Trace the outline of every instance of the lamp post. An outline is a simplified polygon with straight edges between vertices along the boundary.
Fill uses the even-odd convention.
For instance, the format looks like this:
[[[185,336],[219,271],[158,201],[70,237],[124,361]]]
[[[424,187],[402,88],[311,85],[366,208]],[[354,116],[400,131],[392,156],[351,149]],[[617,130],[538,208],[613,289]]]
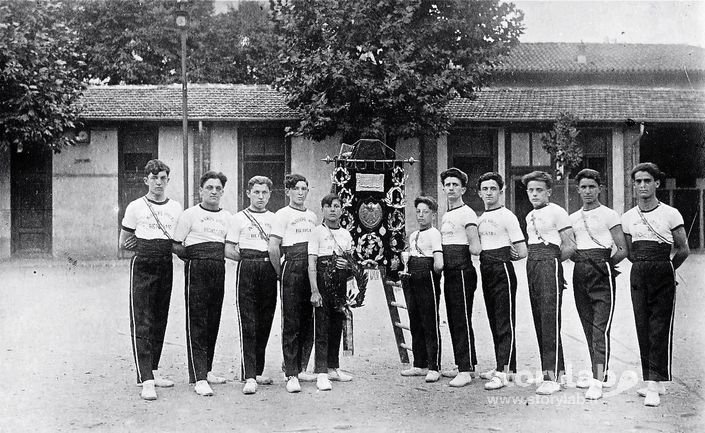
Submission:
[[[186,49],[187,32],[189,24],[189,15],[187,11],[183,10],[178,10],[176,14],[175,26],[179,29],[181,41],[181,70],[182,92],[182,110],[183,116],[182,120],[183,150],[183,176],[184,200],[183,205],[185,209],[189,207],[189,187],[188,164],[188,118],[187,95]]]

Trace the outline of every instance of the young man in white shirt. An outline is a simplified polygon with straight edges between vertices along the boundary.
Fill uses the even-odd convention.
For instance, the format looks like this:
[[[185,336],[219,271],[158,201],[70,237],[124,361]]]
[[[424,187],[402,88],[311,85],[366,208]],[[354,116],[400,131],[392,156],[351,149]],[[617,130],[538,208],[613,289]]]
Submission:
[[[413,366],[401,372],[401,376],[425,376],[425,382],[436,382],[440,379],[441,347],[441,339],[439,325],[439,303],[441,290],[440,281],[444,263],[441,240],[441,233],[431,225],[438,209],[438,203],[431,197],[419,196],[414,201],[419,229],[410,234],[408,241],[409,262],[401,276],[408,281],[404,285],[404,289],[412,339]]]
[[[155,400],[157,396],[155,387],[172,387],[174,382],[159,375],[158,368],[162,350],[167,322],[172,288],[173,272],[171,239],[178,219],[182,212],[181,204],[168,198],[165,193],[169,182],[170,168],[160,160],[154,159],[146,163],[144,182],[149,192],[144,196],[131,202],[126,209],[122,224],[119,243],[122,248],[135,251],[130,267],[130,318],[131,340],[137,375],[137,382],[142,388],[141,397],[146,400]]]
[[[532,313],[539,346],[543,381],[535,392],[540,395],[550,395],[560,390],[559,380],[565,369],[562,344],[560,335],[562,296],[565,285],[562,262],[571,257],[575,251],[575,238],[568,214],[562,207],[550,202],[552,178],[547,172],[535,171],[523,176],[522,181],[527,189],[528,197],[534,209],[526,216],[528,241],[527,275]]]
[[[575,234],[577,250],[572,259],[575,263],[573,278],[574,299],[588,345],[592,367],[592,379],[578,378],[577,388],[588,388],[585,394],[586,399],[596,400],[602,397],[602,385],[607,381],[610,353],[610,331],[614,312],[616,279],[615,266],[626,257],[626,246],[619,215],[613,210],[601,204],[599,200],[602,184],[600,173],[591,169],[582,169],[575,177],[579,194],[583,204],[582,208],[570,215],[571,223]],[[614,248],[615,254],[611,255]]]
[[[249,200],[249,207],[236,214],[233,218],[232,228],[227,235],[225,249],[225,257],[237,261],[236,280],[236,304],[241,342],[241,379],[245,381],[242,393],[250,395],[256,392],[258,384],[268,385],[272,384],[272,379],[263,375],[266,348],[277,303],[277,279],[275,270],[270,260],[268,249],[270,235],[274,221],[274,214],[267,209],[273,184],[271,180],[264,176],[254,176],[248,182],[246,193]]]
[[[480,269],[484,298],[494,344],[496,364],[493,375],[484,386],[486,390],[495,390],[507,385],[510,374],[516,374],[516,340],[515,336],[516,322],[516,299],[517,281],[512,261],[527,257],[527,246],[517,218],[512,212],[502,205],[500,200],[503,194],[504,182],[502,176],[494,172],[487,172],[478,178],[478,193],[484,202],[485,212],[478,218],[478,231],[482,248],[480,256]]]
[[[664,176],[656,164],[645,162],[634,167],[631,173],[638,204],[622,216],[622,226],[630,259],[633,263],[630,276],[631,294],[644,380],[648,387],[637,392],[645,397],[644,406],[660,406],[660,395],[666,392],[664,382],[672,380],[671,364],[672,354],[673,323],[675,310],[676,278],[675,270],[685,261],[690,253],[682,216],[678,210],[659,201],[656,196],[656,190]]]
[[[347,301],[347,282],[351,275],[349,263],[341,256],[353,249],[353,240],[348,230],[340,226],[340,218],[342,214],[342,201],[336,194],[328,194],[320,201],[324,220],[322,224],[315,227],[308,244],[308,270],[311,287],[311,303],[314,308],[315,326],[315,372],[317,376],[317,389],[323,391],[332,390],[331,380],[344,382],[351,381],[352,377],[339,370],[339,356],[343,325],[345,318],[345,308]]]
[[[474,334],[472,326],[472,311],[475,291],[477,287],[477,274],[473,264],[471,254],[479,255],[481,248],[477,228],[477,216],[473,210],[463,202],[463,195],[466,191],[468,176],[462,171],[453,167],[441,173],[440,177],[447,200],[448,208],[442,219],[441,228],[444,262],[444,294],[449,326],[454,353],[455,362],[458,368],[458,373],[448,384],[453,387],[467,386],[471,381],[471,375],[477,363]]]
[[[212,372],[215,349],[219,328],[224,294],[225,264],[225,241],[231,222],[232,215],[227,211],[220,208],[220,204],[227,178],[223,173],[210,171],[203,174],[200,180],[200,203],[184,211],[179,219],[174,235],[173,251],[185,260],[186,340],[189,377],[189,383],[195,384],[194,391],[201,396],[213,396],[213,391],[209,384],[221,384],[227,382],[224,378],[217,376]]]
[[[312,336],[313,311],[310,300],[311,294],[308,272],[308,242],[314,227],[318,225],[318,218],[313,212],[305,207],[305,202],[309,189],[308,182],[305,177],[299,174],[290,174],[285,177],[285,189],[290,204],[276,212],[268,248],[271,262],[281,283],[282,341],[285,374],[287,378],[286,390],[291,393],[300,392],[299,374],[305,370],[310,353],[306,353],[306,343]],[[284,252],[284,264],[280,266],[281,252]]]

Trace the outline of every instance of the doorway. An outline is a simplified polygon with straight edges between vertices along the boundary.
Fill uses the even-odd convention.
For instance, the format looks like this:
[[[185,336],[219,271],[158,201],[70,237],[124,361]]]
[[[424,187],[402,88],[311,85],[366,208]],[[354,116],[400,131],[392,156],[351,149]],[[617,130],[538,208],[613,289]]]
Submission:
[[[138,125],[132,125],[118,130],[118,204],[119,208],[117,226],[118,237],[127,205],[132,201],[146,194],[147,188],[144,183],[144,168],[149,160],[158,158],[158,129],[154,127]],[[124,250],[120,249],[121,257],[125,254]]]
[[[44,255],[51,254],[52,248],[52,151],[47,148],[26,148],[21,152],[11,151],[11,254],[21,256]]]

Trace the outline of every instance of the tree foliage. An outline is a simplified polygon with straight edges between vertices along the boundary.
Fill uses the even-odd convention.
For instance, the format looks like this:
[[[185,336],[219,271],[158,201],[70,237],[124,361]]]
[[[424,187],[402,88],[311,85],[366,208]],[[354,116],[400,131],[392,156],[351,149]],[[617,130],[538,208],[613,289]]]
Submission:
[[[75,127],[80,108],[76,103],[83,89],[83,57],[77,48],[77,35],[62,21],[57,19],[61,5],[53,1],[24,2],[20,1],[11,1],[0,4],[0,116],[0,150],[11,148],[20,150],[25,147],[46,146],[58,152],[64,146],[72,144],[71,135],[65,132]]]
[[[241,2],[239,8],[220,14],[214,14],[213,0],[201,0],[178,3],[174,0],[66,0],[65,13],[79,33],[81,46],[86,50],[89,77],[94,81],[110,84],[167,84],[181,81],[181,45],[179,32],[175,25],[175,12],[183,6],[189,13],[190,21],[187,34],[187,70],[189,82],[214,83],[258,83],[272,81],[271,66],[275,51],[269,44],[277,42],[272,33],[273,25],[268,19],[265,2]]]
[[[568,178],[572,170],[581,164],[583,156],[583,150],[577,139],[579,132],[576,126],[579,119],[576,115],[566,112],[561,112],[557,117],[550,132],[542,137],[543,147],[555,160],[557,173],[556,173],[557,181],[564,177]]]
[[[471,97],[496,64],[498,58],[516,44],[521,33],[523,14],[510,3],[500,3],[496,1],[434,0],[323,0],[315,2],[304,0],[271,0],[271,8],[280,38],[279,58],[284,72],[275,82],[287,95],[288,104],[302,113],[303,120],[294,132],[318,140],[339,132],[348,137],[403,138],[424,135],[436,136],[448,132],[450,117],[445,107],[456,97]]]

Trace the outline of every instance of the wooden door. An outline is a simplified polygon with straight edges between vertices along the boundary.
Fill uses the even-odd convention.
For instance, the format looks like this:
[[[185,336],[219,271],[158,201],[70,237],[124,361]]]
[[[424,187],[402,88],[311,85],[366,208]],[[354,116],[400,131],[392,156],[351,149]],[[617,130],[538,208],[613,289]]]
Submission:
[[[241,163],[239,188],[240,202],[240,210],[249,206],[249,201],[245,193],[249,179],[256,175],[269,177],[273,183],[273,188],[267,208],[274,212],[286,205],[284,189],[284,176],[290,170],[289,151],[289,144],[283,128],[243,128],[240,132]]]
[[[12,151],[11,160],[11,255],[39,255],[50,254],[52,249],[52,151],[44,148],[36,149],[26,148],[21,152]]]
[[[117,226],[118,236],[126,207],[129,203],[147,193],[147,187],[144,183],[144,167],[149,160],[158,158],[158,129],[154,127],[135,125],[131,125],[118,130],[118,182],[119,208]]]

